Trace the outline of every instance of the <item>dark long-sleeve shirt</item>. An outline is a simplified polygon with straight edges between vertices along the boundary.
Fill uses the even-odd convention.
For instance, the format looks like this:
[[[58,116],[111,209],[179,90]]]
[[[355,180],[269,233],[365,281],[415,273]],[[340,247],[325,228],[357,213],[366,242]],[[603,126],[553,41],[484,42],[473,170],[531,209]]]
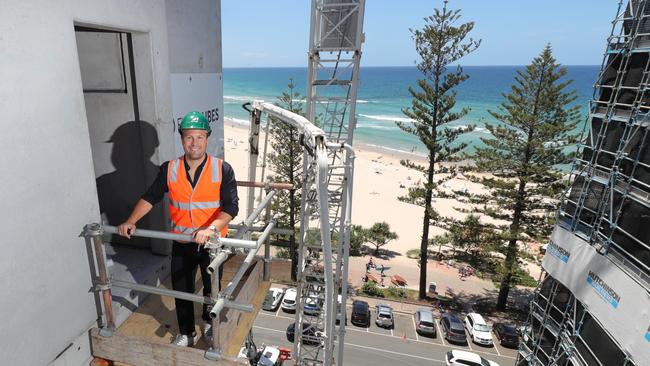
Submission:
[[[222,180],[220,188],[220,195],[222,204],[222,211],[227,213],[234,218],[238,213],[238,198],[236,181],[234,171],[228,162],[222,161]],[[160,167],[157,177],[141,198],[153,205],[161,201],[167,191],[168,192],[167,178],[169,162],[164,162]],[[207,160],[207,155],[203,161],[197,168],[192,180],[189,174],[189,165],[183,159],[186,175],[188,180],[193,188],[196,185]]]

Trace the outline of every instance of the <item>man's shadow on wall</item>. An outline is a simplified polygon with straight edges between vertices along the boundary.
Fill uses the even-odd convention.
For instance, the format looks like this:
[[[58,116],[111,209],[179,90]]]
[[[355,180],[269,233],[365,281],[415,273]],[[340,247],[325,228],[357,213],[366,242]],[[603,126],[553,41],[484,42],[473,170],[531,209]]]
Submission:
[[[112,144],[111,161],[115,171],[100,176],[96,180],[100,210],[102,217],[103,224],[116,226],[124,222],[129,216],[138,201],[158,174],[160,167],[150,161],[159,145],[158,134],[154,126],[145,121],[128,121],[118,127],[107,142]],[[132,258],[134,254],[133,247],[145,249],[152,245],[153,240],[147,238],[135,237],[129,239],[116,235],[111,235],[108,240],[114,252],[111,256],[114,262],[124,265],[137,283],[155,285],[149,281],[164,281],[166,276],[160,271],[154,275],[140,268],[141,263],[152,262],[147,260],[140,260],[147,256],[153,255],[148,249],[136,254],[139,258]],[[137,228],[166,231],[162,201],[153,207],[151,212],[138,222]],[[114,299],[132,311],[137,309],[128,299],[116,297]],[[174,317],[160,316],[159,320],[162,327]],[[160,248],[162,241],[153,244],[159,246],[154,252],[165,254]],[[160,297],[153,294],[153,301],[162,303]],[[160,329],[155,332],[160,336],[165,334],[165,329]],[[164,306],[147,306],[148,309],[158,308],[163,311]],[[135,294],[131,290],[130,297],[142,294]],[[169,263],[165,262],[164,266],[168,267]]]

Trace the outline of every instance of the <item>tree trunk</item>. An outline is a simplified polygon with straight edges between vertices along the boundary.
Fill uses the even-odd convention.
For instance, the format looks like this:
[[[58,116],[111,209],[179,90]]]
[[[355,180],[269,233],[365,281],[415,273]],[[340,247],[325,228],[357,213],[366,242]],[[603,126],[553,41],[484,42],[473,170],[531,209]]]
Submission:
[[[430,219],[430,209],[432,198],[432,190],[431,186],[433,181],[434,169],[434,154],[432,151],[429,157],[429,162],[426,191],[425,196],[425,207],[423,223],[422,238],[420,249],[420,267],[419,290],[419,299],[426,299],[427,283],[427,268],[428,246]]]
[[[499,293],[497,300],[496,309],[501,311],[505,310],[509,293],[513,272],[517,258],[517,241],[519,234],[520,226],[520,222],[524,206],[525,192],[526,181],[520,180],[519,186],[516,198],[515,207],[513,214],[513,220],[510,229],[510,234],[512,236],[509,241],[505,261],[506,273],[501,283]]]

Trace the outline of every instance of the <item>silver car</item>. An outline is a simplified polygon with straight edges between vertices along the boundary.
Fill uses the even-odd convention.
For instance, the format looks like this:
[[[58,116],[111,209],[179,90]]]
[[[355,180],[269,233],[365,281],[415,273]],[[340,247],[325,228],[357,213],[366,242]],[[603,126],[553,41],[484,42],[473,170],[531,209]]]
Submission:
[[[434,322],[434,317],[431,309],[421,308],[416,311],[414,315],[415,319],[414,320],[416,327],[416,332],[421,335],[436,337],[436,328]]]
[[[385,304],[377,304],[376,307],[376,317],[375,322],[377,326],[382,327],[389,328],[393,328],[394,324],[394,320],[393,311],[391,307]]]

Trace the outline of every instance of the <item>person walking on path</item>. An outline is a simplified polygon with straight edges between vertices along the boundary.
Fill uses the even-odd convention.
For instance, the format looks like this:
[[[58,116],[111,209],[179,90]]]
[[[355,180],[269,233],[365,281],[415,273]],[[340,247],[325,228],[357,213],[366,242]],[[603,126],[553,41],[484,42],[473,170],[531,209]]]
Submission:
[[[181,136],[184,155],[176,159],[163,163],[155,180],[137,203],[127,220],[118,227],[118,234],[128,238],[135,232],[137,222],[151,210],[168,192],[172,233],[192,234],[193,243],[174,241],[172,249],[171,264],[172,285],[174,290],[195,293],[196,266],[200,268],[203,286],[203,296],[211,296],[211,280],[207,268],[210,262],[209,253],[203,246],[210,237],[217,235],[226,237],[228,223],[239,213],[237,187],[233,169],[228,163],[218,158],[210,156],[206,153],[211,129],[207,120],[200,112],[189,112],[180,122],[178,130]],[[195,330],[194,305],[191,301],[175,299],[176,311],[179,330],[172,343],[178,346],[193,346],[198,339]],[[203,335],[208,339],[211,333],[211,320],[209,316],[209,307],[203,304]],[[222,278],[223,264],[219,269],[219,278]]]

